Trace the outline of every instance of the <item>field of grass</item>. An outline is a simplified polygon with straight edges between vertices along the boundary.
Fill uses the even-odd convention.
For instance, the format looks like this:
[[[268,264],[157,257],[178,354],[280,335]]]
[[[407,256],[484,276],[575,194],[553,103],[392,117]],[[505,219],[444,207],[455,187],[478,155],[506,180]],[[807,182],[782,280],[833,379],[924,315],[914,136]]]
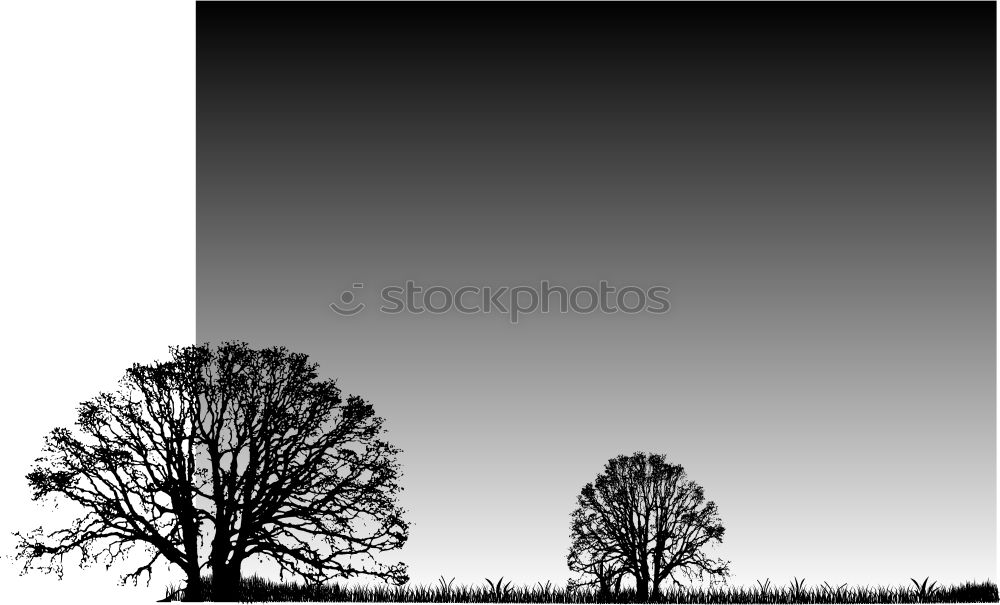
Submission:
[[[336,583],[311,586],[294,583],[283,583],[250,576],[242,581],[240,598],[243,602],[287,601],[446,603],[631,603],[636,602],[634,590],[622,590],[619,594],[600,595],[590,590],[570,590],[552,585],[516,586],[502,580],[485,580],[482,585],[457,586],[442,579],[435,585],[375,586],[344,586]],[[751,587],[723,587],[707,589],[671,589],[649,601],[657,603],[700,603],[711,604],[734,603],[950,603],[999,602],[997,585],[992,582],[970,582],[949,586],[939,586],[926,580],[898,586],[835,586],[825,583],[807,586],[804,581],[798,580],[779,587],[766,581]],[[181,600],[184,591],[171,588],[167,590],[168,599]]]

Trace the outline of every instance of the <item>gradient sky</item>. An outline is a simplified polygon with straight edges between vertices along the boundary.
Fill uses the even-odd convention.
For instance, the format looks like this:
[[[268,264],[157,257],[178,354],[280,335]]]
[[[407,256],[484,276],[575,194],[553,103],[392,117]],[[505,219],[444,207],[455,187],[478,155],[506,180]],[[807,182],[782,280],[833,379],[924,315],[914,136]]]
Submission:
[[[654,450],[683,465],[717,503],[728,533],[717,553],[731,560],[736,584],[761,578],[893,584],[928,575],[945,583],[996,576],[995,241],[995,5],[666,6],[491,6],[403,7],[203,4],[198,5],[198,341],[242,339],[257,345],[281,344],[310,354],[345,390],[373,400],[402,456],[411,541],[400,554],[417,582],[455,576],[466,583],[503,575],[517,582],[565,581],[570,514],[580,489],[616,454]],[[377,289],[411,279],[425,285],[611,284],[670,287],[671,311],[664,315],[530,315],[514,326],[498,315],[384,315],[370,308],[356,317],[339,317],[326,306],[357,281],[365,283],[361,299],[377,305]]]

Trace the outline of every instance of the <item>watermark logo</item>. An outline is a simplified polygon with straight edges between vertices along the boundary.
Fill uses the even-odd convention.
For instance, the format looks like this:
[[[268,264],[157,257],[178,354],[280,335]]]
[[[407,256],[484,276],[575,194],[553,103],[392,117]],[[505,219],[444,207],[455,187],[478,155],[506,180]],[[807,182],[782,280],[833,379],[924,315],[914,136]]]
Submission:
[[[633,285],[618,287],[601,280],[597,287],[581,286],[569,288],[542,280],[538,286],[489,286],[467,285],[456,288],[437,286],[424,287],[409,279],[403,286],[385,286],[379,292],[381,305],[378,310],[383,313],[442,314],[452,312],[464,314],[503,314],[515,325],[524,316],[536,313],[589,314],[597,312],[605,314],[663,314],[670,310],[670,303],[666,297],[670,290],[664,286],[641,287]],[[330,308],[339,315],[352,316],[362,312],[367,305],[359,300],[364,283],[353,283],[350,289],[342,292],[338,300],[329,304]]]
[[[339,298],[339,302],[330,303],[329,307],[340,315],[351,316],[363,311],[366,305],[356,300],[358,295],[355,292],[355,290],[360,290],[364,287],[364,283],[354,283],[350,290],[346,290],[342,292]]]

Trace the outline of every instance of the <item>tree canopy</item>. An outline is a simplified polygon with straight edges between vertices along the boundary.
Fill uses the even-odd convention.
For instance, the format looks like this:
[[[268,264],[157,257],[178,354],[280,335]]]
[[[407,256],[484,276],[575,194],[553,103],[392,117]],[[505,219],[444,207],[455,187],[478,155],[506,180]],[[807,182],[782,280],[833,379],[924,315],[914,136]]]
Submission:
[[[215,348],[206,346],[172,347],[169,361],[133,365],[116,390],[80,404],[75,429],[57,428],[46,437],[42,454],[27,476],[34,499],[65,499],[78,504],[81,515],[65,528],[18,533],[18,556],[27,568],[62,575],[64,557],[75,552],[84,566],[97,562],[110,565],[141,549],[146,555],[140,565],[123,576],[123,581],[147,578],[160,558],[178,566],[188,577],[185,597],[193,601],[202,598],[202,576],[207,569],[213,573],[212,598],[233,600],[243,561],[255,556],[273,559],[282,570],[312,582],[364,574],[399,583],[407,581],[405,564],[381,564],[374,555],[403,546],[409,531],[396,500],[399,490],[398,450],[383,439],[383,422],[370,403],[355,395],[344,398],[333,380],[319,378],[318,367],[305,356],[280,347],[255,349],[244,343],[227,343]]]
[[[679,584],[679,576],[691,580],[724,580],[729,574],[729,562],[708,556],[707,547],[721,542],[725,531],[719,518],[716,504],[705,499],[703,488],[687,477],[682,466],[668,463],[660,454],[636,453],[612,458],[594,481],[585,485],[579,495],[571,523],[571,545],[567,561],[571,571],[581,574],[577,584],[597,585],[603,592],[627,574],[634,580],[638,597],[643,600],[660,591],[661,584],[668,579]]]

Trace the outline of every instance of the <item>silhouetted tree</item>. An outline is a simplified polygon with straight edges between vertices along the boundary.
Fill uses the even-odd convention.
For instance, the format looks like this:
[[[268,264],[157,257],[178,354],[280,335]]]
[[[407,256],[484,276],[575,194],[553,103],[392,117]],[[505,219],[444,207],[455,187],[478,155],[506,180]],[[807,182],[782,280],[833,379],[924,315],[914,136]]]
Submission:
[[[634,577],[638,599],[649,599],[651,587],[654,595],[659,594],[661,582],[668,579],[678,584],[678,575],[693,579],[715,581],[729,576],[728,562],[711,558],[704,551],[713,543],[721,543],[724,532],[715,503],[705,500],[703,488],[689,479],[681,466],[667,463],[662,455],[638,453],[611,459],[594,482],[585,485],[578,497],[578,508],[572,513],[571,534],[572,542],[568,558],[569,568],[604,588],[609,580],[599,577],[610,569],[620,570]]]
[[[113,563],[139,544],[150,554],[147,562],[122,578],[137,580],[162,557],[187,573],[186,600],[205,597],[201,572],[208,565],[213,575],[211,599],[235,601],[243,562],[254,555],[274,560],[281,569],[311,582],[365,574],[400,583],[407,581],[405,564],[381,565],[373,555],[403,546],[409,529],[396,502],[399,486],[398,450],[383,440],[383,422],[360,396],[344,398],[333,380],[319,379],[316,365],[305,356],[280,347],[257,350],[244,343],[228,343],[216,348],[201,345],[171,349],[171,361],[131,367],[117,393],[103,394],[80,406],[76,432],[57,428],[46,439],[44,453],[28,476],[36,501],[52,494],[79,503],[84,515],[67,528],[48,533],[40,530],[19,534],[18,557],[25,559],[25,567],[62,574],[63,556],[78,551],[84,565],[97,561]],[[200,552],[204,528],[214,528],[207,554]]]
[[[144,563],[121,579],[137,582],[144,573],[148,579],[154,563],[161,558],[180,567],[187,574],[187,600],[202,600],[198,539],[205,514],[195,504],[200,479],[196,467],[195,408],[177,396],[169,378],[176,372],[172,362],[133,366],[126,373],[117,392],[104,393],[79,405],[75,429],[57,428],[45,438],[43,453],[27,476],[35,500],[67,500],[78,505],[81,516],[64,528],[48,532],[41,529],[17,534],[17,558],[24,559],[24,571],[34,568],[62,577],[64,556],[77,553],[83,568],[95,562],[110,564],[126,557],[137,546],[148,555]]]
[[[399,469],[396,459],[398,450],[383,440],[382,419],[375,415],[372,405],[353,395],[344,400],[334,381],[319,379],[316,365],[305,356],[280,347],[256,350],[242,343],[230,343],[213,350],[199,346],[177,352],[203,369],[190,377],[201,382],[187,390],[199,392],[202,410],[197,434],[206,451],[209,477],[204,495],[212,502],[209,516],[215,528],[210,557],[214,600],[234,600],[243,561],[256,555],[272,558],[283,570],[317,584],[334,576],[347,577],[364,574],[399,583],[407,581],[405,564],[381,565],[372,555],[403,546],[409,531],[397,503]]]

